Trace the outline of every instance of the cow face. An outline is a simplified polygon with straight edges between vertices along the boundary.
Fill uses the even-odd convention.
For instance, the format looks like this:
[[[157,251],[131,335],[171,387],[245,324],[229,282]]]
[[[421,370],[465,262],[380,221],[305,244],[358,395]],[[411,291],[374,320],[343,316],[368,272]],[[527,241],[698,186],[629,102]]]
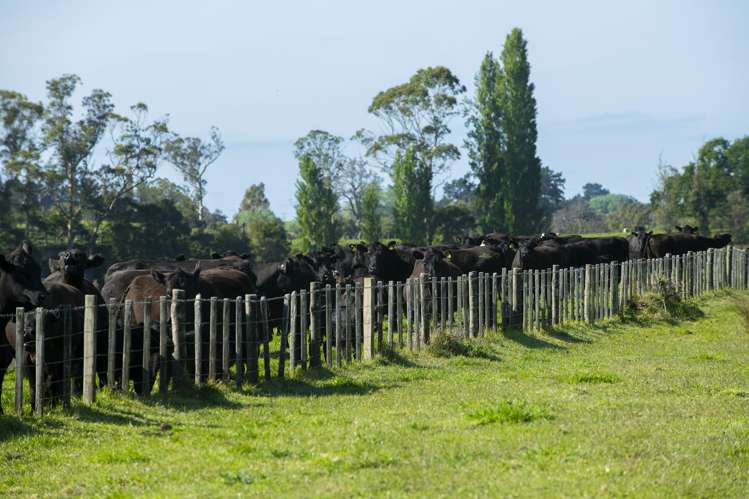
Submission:
[[[151,270],[151,275],[154,279],[165,287],[167,296],[171,296],[175,289],[185,290],[185,296],[189,298],[194,297],[199,291],[199,282],[201,269],[198,263],[193,272],[189,272],[179,269],[174,272],[166,274],[156,270]]]
[[[64,282],[79,286],[84,277],[86,269],[94,268],[100,266],[103,262],[103,257],[99,255],[88,256],[86,252],[78,249],[70,249],[58,253],[58,259],[49,259],[49,267],[51,272],[59,271],[62,275]]]
[[[8,259],[0,254],[0,307],[11,310],[16,307],[32,308],[42,305],[46,297],[46,291],[41,280],[41,269],[37,262],[32,258],[32,247],[29,242],[25,242],[11,254]]]

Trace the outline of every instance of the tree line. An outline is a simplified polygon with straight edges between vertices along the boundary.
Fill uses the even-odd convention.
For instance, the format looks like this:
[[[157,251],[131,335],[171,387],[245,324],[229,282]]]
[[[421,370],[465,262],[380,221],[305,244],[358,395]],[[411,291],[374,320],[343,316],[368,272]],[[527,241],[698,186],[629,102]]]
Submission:
[[[738,240],[749,239],[749,136],[731,142],[721,137],[705,143],[694,161],[681,168],[660,164],[657,187],[646,204],[592,182],[585,185],[581,194],[565,200],[563,175],[542,164],[537,152],[537,110],[526,41],[520,28],[508,33],[498,57],[488,51],[479,65],[471,92],[446,66],[420,68],[407,81],[377,93],[367,109],[380,126],[377,132],[359,128],[348,139],[323,130],[312,130],[294,143],[293,153],[300,163],[296,186],[296,218],[284,221],[271,211],[263,183],[249,185],[233,219],[205,208],[206,173],[225,149],[218,128],[209,128],[206,138],[182,136],[170,128],[169,116],[150,118],[147,105],[138,102],[123,113],[116,111],[111,93],[96,88],[75,104],[73,97],[83,84],[77,75],[65,75],[47,82],[45,101],[36,103],[16,91],[0,90],[0,245],[5,251],[24,237],[51,251],[78,245],[113,259],[168,256],[180,254],[207,255],[214,251],[250,252],[257,261],[277,261],[292,252],[305,251],[347,239],[373,241],[389,237],[420,244],[450,242],[465,234],[498,231],[514,233],[555,232],[611,232],[642,224],[666,231],[677,223],[692,223],[704,231],[731,231]],[[471,169],[464,177],[449,180],[452,165],[465,154]],[[179,185],[156,175],[160,165],[170,164],[183,179]],[[454,121],[463,119],[468,133],[460,144],[452,132]]]

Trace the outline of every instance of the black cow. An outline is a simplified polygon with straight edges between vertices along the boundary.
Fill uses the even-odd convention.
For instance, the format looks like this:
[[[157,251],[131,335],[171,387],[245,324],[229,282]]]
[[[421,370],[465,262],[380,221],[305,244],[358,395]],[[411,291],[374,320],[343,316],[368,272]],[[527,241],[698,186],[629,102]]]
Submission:
[[[502,271],[502,268],[510,268],[513,260],[514,254],[507,243],[500,243],[490,246],[477,246],[468,248],[443,251],[449,261],[458,267],[464,274],[473,271],[493,273]]]
[[[416,259],[411,248],[399,248],[393,240],[386,246],[378,242],[370,244],[367,249],[367,271],[378,281],[387,282],[392,281],[399,282],[403,282],[411,275]]]
[[[100,266],[104,260],[101,255],[93,255],[89,256],[86,252],[79,249],[69,249],[59,253],[57,258],[50,258],[48,262],[51,274],[44,281],[45,285],[52,282],[63,283],[72,286],[80,291],[85,295],[96,295],[97,315],[97,323],[102,326],[96,336],[96,348],[97,352],[96,367],[100,387],[107,386],[107,366],[108,334],[103,328],[108,319],[107,308],[101,305],[106,304],[102,295],[95,285],[85,278],[85,270]]]
[[[705,251],[711,248],[722,248],[730,244],[732,238],[730,234],[724,234],[713,237],[705,237],[692,234],[676,233],[678,234],[664,234],[652,235],[652,233],[648,233],[642,236],[641,244],[643,256],[647,258],[663,258],[666,254],[677,255],[685,254],[691,252]]]
[[[70,306],[72,332],[83,330],[83,314],[84,296],[82,292],[73,286],[58,282],[46,282],[45,286],[47,293],[44,315],[45,324],[44,363],[42,367],[44,379],[43,386],[45,399],[53,403],[61,401],[63,393],[64,316],[62,312],[63,307]],[[36,324],[34,312],[27,312],[25,321],[24,344],[26,361],[25,366],[25,374],[29,382],[30,400],[33,411],[36,392]],[[83,337],[79,334],[73,334],[71,338],[71,374],[77,392],[82,391],[83,359]],[[6,341],[13,341],[16,333],[16,324],[10,322],[5,329]]]
[[[7,325],[18,306],[30,310],[43,304],[46,298],[47,292],[41,280],[41,269],[38,263],[32,257],[32,244],[26,240],[6,258],[0,254],[0,394],[4,377],[7,369],[15,355],[14,344],[15,340],[9,342],[4,333]],[[2,413],[2,404],[0,400],[0,413]]]

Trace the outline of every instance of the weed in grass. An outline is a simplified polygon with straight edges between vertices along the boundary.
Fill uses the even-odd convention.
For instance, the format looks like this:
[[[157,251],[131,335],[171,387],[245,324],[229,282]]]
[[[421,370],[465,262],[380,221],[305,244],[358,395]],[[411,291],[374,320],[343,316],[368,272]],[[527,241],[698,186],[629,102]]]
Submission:
[[[255,483],[259,479],[263,478],[263,475],[251,473],[245,470],[243,470],[236,472],[226,472],[221,474],[226,484],[230,485],[235,484],[240,484],[249,485]]]
[[[718,354],[712,353],[702,352],[692,358],[695,360],[705,362],[720,361],[724,360],[722,356]]]
[[[574,374],[568,377],[567,381],[572,384],[610,384],[620,382],[621,378],[615,374],[603,372],[583,372]]]
[[[705,315],[693,300],[683,301],[675,284],[670,280],[664,277],[659,277],[656,282],[656,290],[640,296],[634,296],[630,299],[625,308],[623,318],[635,321],[640,320],[670,321],[693,320],[701,318]]]
[[[496,424],[510,424],[529,423],[535,420],[542,419],[549,419],[552,417],[542,407],[530,404],[521,400],[506,400],[467,414],[468,419],[474,421],[479,425]]]
[[[743,389],[735,388],[730,388],[722,391],[721,394],[728,396],[742,398],[749,398],[749,391]]]
[[[446,358],[457,357],[468,357],[485,359],[490,360],[500,360],[498,356],[493,353],[488,342],[482,342],[479,340],[466,340],[456,337],[445,331],[439,331],[431,337],[427,350],[430,354],[436,357]]]

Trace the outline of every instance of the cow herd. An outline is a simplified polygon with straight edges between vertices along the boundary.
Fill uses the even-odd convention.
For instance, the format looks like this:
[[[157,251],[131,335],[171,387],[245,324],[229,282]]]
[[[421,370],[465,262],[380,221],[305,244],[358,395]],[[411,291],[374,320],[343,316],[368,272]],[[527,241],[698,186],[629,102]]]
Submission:
[[[103,258],[77,249],[66,250],[48,261],[50,274],[42,280],[41,268],[34,258],[32,245],[26,241],[7,257],[0,255],[0,334],[0,369],[0,389],[6,371],[15,355],[16,324],[13,317],[18,306],[30,311],[39,306],[45,307],[45,397],[59,399],[62,395],[62,362],[64,322],[60,309],[68,305],[74,308],[69,316],[73,331],[82,331],[84,295],[95,295],[98,303],[97,323],[104,326],[109,318],[106,304],[131,302],[133,306],[131,348],[134,352],[143,352],[143,309],[145,300],[151,299],[151,317],[155,324],[160,321],[159,298],[181,288],[186,300],[215,297],[221,299],[254,294],[268,298],[271,327],[279,327],[282,314],[282,297],[288,293],[305,289],[313,282],[330,285],[351,283],[368,276],[384,282],[402,282],[422,274],[431,277],[455,277],[474,271],[491,273],[501,272],[503,268],[544,269],[557,265],[563,268],[681,254],[726,246],[732,240],[728,234],[711,237],[699,236],[695,227],[677,227],[677,233],[658,234],[639,229],[626,237],[585,238],[575,235],[561,237],[553,233],[534,236],[512,236],[496,232],[464,239],[460,244],[423,246],[389,243],[335,245],[290,257],[280,262],[253,265],[248,255],[225,254],[206,259],[179,258],[155,260],[139,259],[115,263],[107,268],[101,287],[85,278],[86,270],[103,265]],[[26,320],[23,334],[26,363],[33,401],[35,382],[34,356],[35,320]],[[139,360],[127,368],[136,392],[147,390]],[[82,369],[83,336],[77,334],[71,344],[74,373]],[[97,355],[96,370],[100,386],[107,385],[107,356]],[[107,329],[99,327],[96,337],[97,352],[102,353],[110,349]],[[151,365],[157,366],[158,334],[152,334],[149,349],[154,357]],[[117,333],[115,351],[122,352],[122,335]],[[193,307],[187,307],[187,323],[193,322]],[[115,372],[121,374],[122,358],[118,355]]]

